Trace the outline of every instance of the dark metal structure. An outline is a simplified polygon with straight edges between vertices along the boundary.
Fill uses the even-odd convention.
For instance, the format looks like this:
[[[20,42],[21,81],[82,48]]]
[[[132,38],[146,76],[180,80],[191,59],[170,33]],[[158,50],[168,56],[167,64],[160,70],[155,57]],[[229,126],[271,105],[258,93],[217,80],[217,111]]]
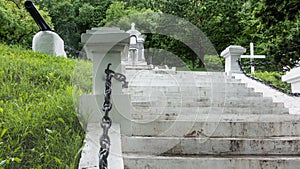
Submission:
[[[50,27],[46,22],[44,18],[41,15],[36,8],[34,4],[31,0],[26,0],[25,4],[24,2],[25,7],[27,10],[31,15],[39,27],[41,31],[53,31]]]

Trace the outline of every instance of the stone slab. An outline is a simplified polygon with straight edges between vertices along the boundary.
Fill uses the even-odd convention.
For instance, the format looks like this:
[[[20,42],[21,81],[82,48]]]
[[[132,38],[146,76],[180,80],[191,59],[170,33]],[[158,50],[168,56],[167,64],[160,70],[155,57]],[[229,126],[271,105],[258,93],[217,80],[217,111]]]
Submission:
[[[279,119],[272,121],[272,118],[268,119],[265,119],[265,121],[254,121],[250,119],[242,119],[234,121],[229,117],[226,122],[222,116],[223,115],[219,115],[219,119],[215,114],[215,118],[210,120],[209,117],[211,115],[206,115],[207,119],[202,120],[196,119],[199,117],[194,117],[194,120],[159,120],[155,119],[145,120],[138,120],[132,121],[132,136],[148,136],[175,137],[192,136],[215,137],[244,137],[249,138],[256,137],[271,137],[294,136],[300,136],[300,124],[299,117],[292,116],[295,120],[287,119],[291,121],[286,121],[283,116],[281,122]]]
[[[186,137],[140,137],[142,136],[128,137],[126,136],[122,138],[122,147],[124,153],[151,154],[158,155],[187,155],[223,155],[221,156],[229,155],[254,155],[252,154],[261,155],[300,155],[300,137],[287,137],[253,138],[220,138]]]
[[[125,154],[124,163],[126,169],[138,169],[142,168],[153,169],[197,169],[201,168],[208,169],[276,169],[299,169],[300,163],[300,157],[289,156],[285,157],[272,156],[270,157],[260,156],[256,156],[218,157],[211,156],[197,157],[198,156],[193,157],[189,156],[185,157],[180,156],[174,157],[163,156],[145,155],[138,155],[140,154],[135,155]]]
[[[248,107],[227,107],[223,106],[215,107],[211,106],[199,107],[186,107],[178,105],[176,106],[178,107],[169,107],[165,106],[157,107],[156,106],[150,107],[146,106],[138,107],[133,107],[132,109],[132,113],[130,114],[152,115],[176,114],[179,115],[189,115],[194,116],[206,114],[220,114],[218,115],[227,114],[254,114],[258,115],[265,114],[274,114],[272,115],[281,114],[287,114],[289,113],[287,109],[283,108],[265,107],[260,107],[256,109],[251,108],[247,106]]]

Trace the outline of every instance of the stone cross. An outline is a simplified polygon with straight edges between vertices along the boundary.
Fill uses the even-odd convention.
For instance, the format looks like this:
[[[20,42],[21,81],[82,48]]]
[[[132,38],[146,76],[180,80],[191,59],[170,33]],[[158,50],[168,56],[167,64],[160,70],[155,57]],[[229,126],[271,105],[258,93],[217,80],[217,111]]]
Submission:
[[[256,58],[265,58],[265,55],[254,55],[254,46],[252,42],[250,44],[250,55],[241,55],[241,58],[250,58],[250,62],[253,63],[255,57]],[[251,73],[254,73],[255,69],[255,66],[253,65],[251,65]]]

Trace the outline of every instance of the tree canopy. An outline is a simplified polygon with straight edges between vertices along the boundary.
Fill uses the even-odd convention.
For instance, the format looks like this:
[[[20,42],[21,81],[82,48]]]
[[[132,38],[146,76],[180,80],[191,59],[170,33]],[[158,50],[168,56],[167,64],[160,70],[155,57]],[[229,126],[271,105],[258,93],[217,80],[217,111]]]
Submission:
[[[215,0],[211,1],[199,0],[177,0],[173,1],[161,0],[131,0],[127,1],[115,0],[67,0],[63,1],[57,0],[35,0],[34,2],[39,8],[42,13],[49,23],[53,23],[53,28],[64,40],[67,45],[79,50],[81,50],[80,35],[88,29],[108,25],[117,20],[122,18],[119,24],[123,24],[126,30],[130,28],[129,21],[131,21],[130,17],[122,17],[140,13],[151,12],[170,14],[184,19],[190,22],[203,31],[215,47],[218,53],[225,49],[228,45],[240,45],[249,48],[249,42],[255,43],[256,54],[267,54],[266,60],[273,62],[265,69],[281,70],[287,67],[293,67],[299,64],[300,32],[299,34],[300,14],[300,2],[297,0],[285,0],[271,1],[263,0],[259,1],[251,0]],[[22,1],[18,0],[2,0],[0,3],[0,21],[1,25],[0,36],[1,41],[8,43],[18,43],[29,46],[29,41],[33,34],[37,29],[30,17],[24,10]],[[203,63],[196,57],[199,53],[191,51],[188,46],[182,46],[181,42],[173,38],[152,34],[147,34],[147,41],[145,45],[148,48],[162,48],[177,54],[186,62],[191,62],[192,67],[204,67]],[[152,22],[148,19],[135,15],[140,22]],[[143,31],[149,28],[138,27]]]

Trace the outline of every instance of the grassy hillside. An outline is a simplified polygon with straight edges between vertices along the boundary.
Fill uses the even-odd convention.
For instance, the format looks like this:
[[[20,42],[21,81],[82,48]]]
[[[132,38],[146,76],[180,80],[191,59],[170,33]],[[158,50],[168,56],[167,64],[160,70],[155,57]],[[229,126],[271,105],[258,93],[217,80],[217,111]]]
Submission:
[[[10,169],[17,168],[27,168],[42,169],[49,168],[74,168],[80,155],[80,150],[84,136],[84,132],[77,118],[73,101],[73,95],[72,78],[74,69],[77,61],[58,57],[49,56],[41,54],[36,54],[31,51],[21,49],[15,46],[11,47],[0,44],[0,168],[6,168]]]

